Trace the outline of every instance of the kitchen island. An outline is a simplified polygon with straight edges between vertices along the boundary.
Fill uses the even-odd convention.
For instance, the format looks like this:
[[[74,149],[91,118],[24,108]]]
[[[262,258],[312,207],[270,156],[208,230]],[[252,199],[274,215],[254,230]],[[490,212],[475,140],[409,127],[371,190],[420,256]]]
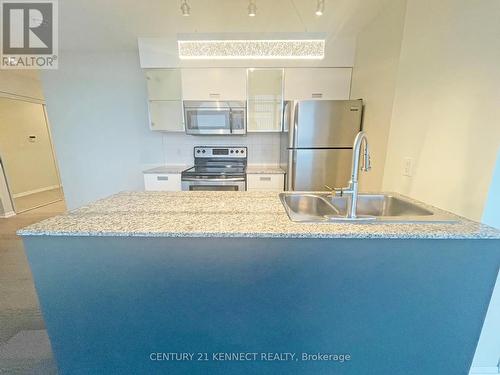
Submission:
[[[113,373],[226,374],[291,374],[468,374],[500,263],[500,233],[486,226],[458,217],[456,223],[433,223],[423,224],[295,223],[290,221],[275,192],[136,192],[122,193],[18,231],[23,238],[59,371],[63,374]]]

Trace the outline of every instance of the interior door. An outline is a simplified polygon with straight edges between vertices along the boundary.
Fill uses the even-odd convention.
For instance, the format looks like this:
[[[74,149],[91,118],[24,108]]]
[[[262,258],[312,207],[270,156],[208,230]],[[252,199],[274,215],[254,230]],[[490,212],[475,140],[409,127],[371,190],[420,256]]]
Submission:
[[[63,194],[52,146],[44,106],[40,104],[7,98],[0,98],[0,156],[15,212],[18,213],[63,199]]]
[[[325,186],[336,187],[346,187],[350,178],[351,167],[352,149],[303,149],[299,150],[290,150],[291,169],[287,186],[287,190],[304,191],[322,191],[327,190]]]

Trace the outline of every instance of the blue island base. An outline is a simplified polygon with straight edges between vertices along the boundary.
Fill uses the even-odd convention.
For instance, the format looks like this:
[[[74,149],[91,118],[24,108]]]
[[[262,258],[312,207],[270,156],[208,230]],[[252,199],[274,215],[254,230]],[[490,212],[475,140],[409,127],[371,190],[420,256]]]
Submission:
[[[59,372],[65,374],[275,374],[467,375],[471,363],[500,264],[500,242],[495,240],[408,240],[201,238],[23,237]]]

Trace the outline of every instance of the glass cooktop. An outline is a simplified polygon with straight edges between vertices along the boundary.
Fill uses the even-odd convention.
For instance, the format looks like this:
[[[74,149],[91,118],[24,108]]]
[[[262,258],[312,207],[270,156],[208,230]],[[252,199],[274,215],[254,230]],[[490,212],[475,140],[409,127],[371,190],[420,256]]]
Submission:
[[[182,176],[195,176],[193,177],[200,176],[245,176],[245,166],[195,166],[182,172]]]

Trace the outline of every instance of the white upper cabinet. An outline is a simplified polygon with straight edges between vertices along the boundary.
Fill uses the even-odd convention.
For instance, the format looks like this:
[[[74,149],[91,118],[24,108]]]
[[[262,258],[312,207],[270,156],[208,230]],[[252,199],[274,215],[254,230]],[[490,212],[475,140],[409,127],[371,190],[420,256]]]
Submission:
[[[246,68],[182,68],[182,92],[183,100],[219,100],[246,101]]]
[[[247,111],[248,115],[247,128],[247,132],[280,132],[282,129],[283,88],[283,69],[277,69],[258,68],[254,69],[248,69],[247,76]]]
[[[178,100],[176,101],[149,101],[150,130],[159,131],[184,132],[183,111],[182,101]]]
[[[145,73],[148,95],[149,121],[150,129],[154,131],[167,131],[180,132],[184,131],[182,99],[181,69],[147,69]]]
[[[148,93],[148,100],[182,100],[182,93],[181,74],[180,69],[150,69],[145,71]]]
[[[309,99],[332,100],[345,100],[350,98],[351,76],[352,72],[352,68],[285,68],[285,74],[284,95],[286,100],[305,100]]]

